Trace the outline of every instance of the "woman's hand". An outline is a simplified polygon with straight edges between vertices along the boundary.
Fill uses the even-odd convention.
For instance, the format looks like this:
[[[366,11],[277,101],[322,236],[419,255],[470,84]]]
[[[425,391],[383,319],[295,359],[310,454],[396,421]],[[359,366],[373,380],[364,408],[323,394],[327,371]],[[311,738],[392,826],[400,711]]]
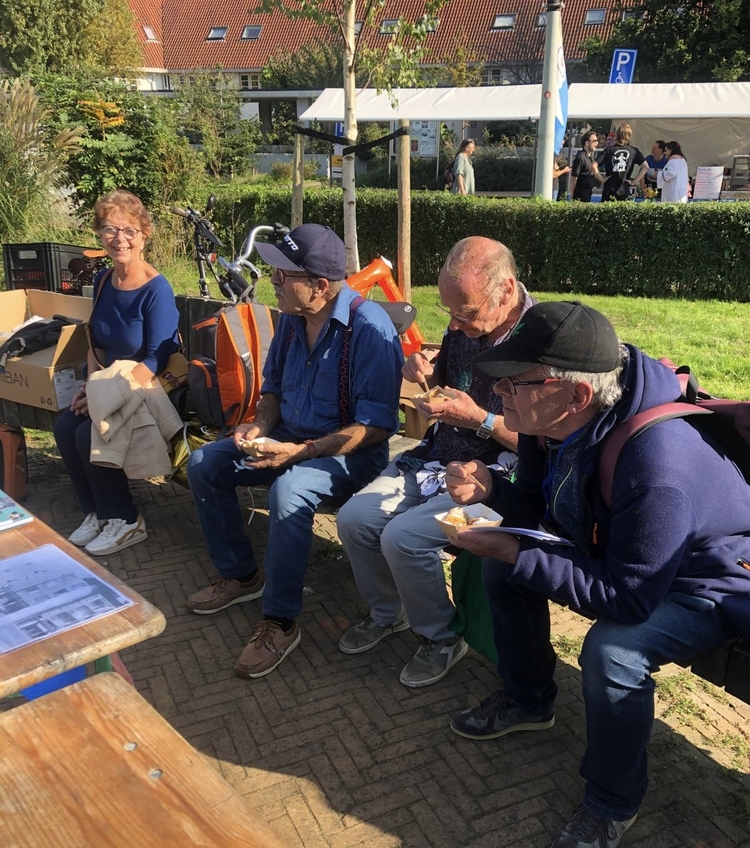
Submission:
[[[86,392],[86,384],[84,383],[76,392],[71,402],[70,409],[75,415],[88,415],[88,404]]]

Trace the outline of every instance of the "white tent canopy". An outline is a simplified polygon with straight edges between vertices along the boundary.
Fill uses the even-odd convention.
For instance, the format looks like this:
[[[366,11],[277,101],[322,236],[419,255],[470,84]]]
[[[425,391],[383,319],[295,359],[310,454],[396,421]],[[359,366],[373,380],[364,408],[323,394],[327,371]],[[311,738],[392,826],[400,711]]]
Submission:
[[[569,120],[588,118],[729,118],[750,117],[750,82],[735,83],[649,84],[616,85],[573,83],[569,89]],[[392,96],[398,105],[394,108],[387,93],[378,95],[374,89],[358,90],[356,104],[358,121],[435,120],[523,120],[540,118],[541,85],[502,85],[466,88],[394,89]],[[300,120],[344,121],[344,104],[343,89],[329,88],[300,116]]]
[[[614,119],[616,123],[629,120],[633,127],[633,142],[647,153],[656,138],[681,140],[693,174],[698,164],[732,166],[732,155],[748,152],[750,145],[750,82],[732,83],[700,83],[611,85],[573,83],[569,89],[568,120],[595,119]],[[392,95],[398,105],[394,108],[387,93],[378,94],[372,89],[359,90],[356,102],[358,122],[410,120],[487,121],[539,120],[541,85],[516,86],[503,85],[485,87],[454,88],[395,89]],[[299,116],[300,120],[344,121],[344,89],[325,89],[313,105]]]

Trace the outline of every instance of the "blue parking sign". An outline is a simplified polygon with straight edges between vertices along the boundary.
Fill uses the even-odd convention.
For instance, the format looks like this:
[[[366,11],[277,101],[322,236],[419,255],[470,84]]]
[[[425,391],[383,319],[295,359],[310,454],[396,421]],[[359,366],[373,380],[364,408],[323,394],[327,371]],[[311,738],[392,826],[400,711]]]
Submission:
[[[614,50],[609,82],[611,84],[629,84],[633,82],[635,67],[638,51],[634,49],[618,49]]]

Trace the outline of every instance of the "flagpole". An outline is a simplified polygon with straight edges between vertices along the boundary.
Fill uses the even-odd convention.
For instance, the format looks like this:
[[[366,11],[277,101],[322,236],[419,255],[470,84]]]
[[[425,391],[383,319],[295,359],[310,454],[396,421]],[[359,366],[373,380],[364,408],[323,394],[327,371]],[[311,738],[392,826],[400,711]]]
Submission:
[[[562,36],[560,14],[563,3],[559,0],[548,0],[547,5],[545,47],[540,115],[537,131],[538,140],[534,194],[552,200],[552,188],[554,159],[555,115],[559,84],[557,67],[558,53],[562,44]]]

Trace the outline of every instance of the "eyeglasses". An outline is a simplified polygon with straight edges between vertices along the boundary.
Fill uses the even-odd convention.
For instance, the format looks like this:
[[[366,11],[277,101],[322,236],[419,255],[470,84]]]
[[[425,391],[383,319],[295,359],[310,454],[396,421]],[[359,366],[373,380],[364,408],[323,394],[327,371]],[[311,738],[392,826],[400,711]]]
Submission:
[[[122,232],[125,238],[130,241],[134,240],[138,234],[143,231],[133,227],[120,228],[109,225],[100,228],[100,233],[102,237],[113,241],[117,236],[119,232]]]
[[[308,273],[302,273],[288,272],[281,269],[277,268],[272,275],[271,280],[274,285],[274,280],[278,280],[278,285],[282,285],[288,282],[292,283],[296,282],[301,283],[310,283],[312,278]]]
[[[549,378],[533,380],[523,380],[525,381],[516,380],[511,377],[505,377],[498,380],[495,385],[498,386],[501,384],[507,385],[510,394],[514,396],[517,394],[517,388],[524,386],[544,385],[554,383],[564,382],[563,380],[556,378]]]
[[[480,304],[467,315],[455,314],[445,307],[439,299],[436,302],[437,308],[451,317],[451,319],[463,324],[472,322],[489,299],[493,292],[498,288],[499,283],[490,290]]]

